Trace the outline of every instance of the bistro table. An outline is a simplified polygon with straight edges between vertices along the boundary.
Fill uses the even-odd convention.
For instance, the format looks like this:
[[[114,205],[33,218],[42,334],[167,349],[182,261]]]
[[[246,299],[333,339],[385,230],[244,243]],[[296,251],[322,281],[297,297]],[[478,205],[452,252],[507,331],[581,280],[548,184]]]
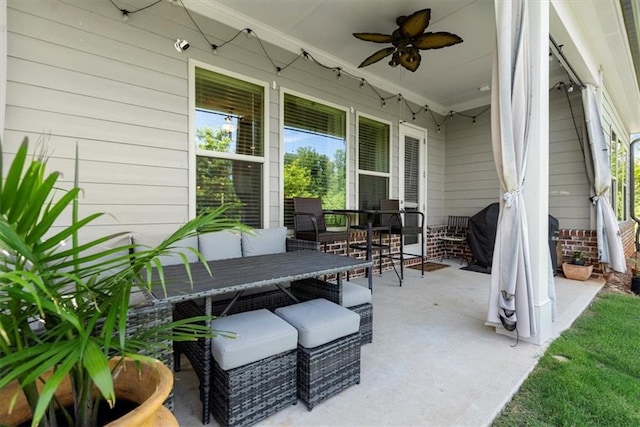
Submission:
[[[264,255],[227,259],[207,262],[210,272],[199,262],[189,264],[191,275],[191,281],[183,264],[163,267],[165,287],[155,286],[152,293],[156,300],[173,304],[203,298],[205,302],[204,311],[207,316],[212,316],[212,302],[215,297],[223,294],[236,293],[223,313],[224,314],[245,290],[275,285],[297,302],[297,299],[282,286],[288,282],[326,275],[336,274],[337,282],[336,286],[340,289],[342,285],[342,272],[371,267],[371,261],[342,256],[316,251],[304,250]],[[203,405],[203,424],[209,423],[210,364],[212,356],[210,351],[211,337],[204,340],[204,350],[201,355],[202,359],[201,369],[206,373],[200,377],[200,386]]]
[[[333,209],[332,212],[345,214],[360,215],[366,215],[367,220],[366,225],[351,225],[351,229],[364,229],[366,232],[366,245],[352,244],[350,248],[359,249],[364,249],[366,254],[366,259],[372,262],[366,271],[368,282],[368,286],[373,292],[373,282],[372,275],[373,267],[372,254],[374,249],[380,251],[380,259],[382,259],[382,250],[388,250],[390,255],[391,248],[390,244],[373,243],[373,231],[390,231],[390,226],[374,225],[375,220],[382,215],[404,214],[404,210],[365,209],[364,209]],[[393,263],[391,263],[399,280],[401,280],[400,275]]]

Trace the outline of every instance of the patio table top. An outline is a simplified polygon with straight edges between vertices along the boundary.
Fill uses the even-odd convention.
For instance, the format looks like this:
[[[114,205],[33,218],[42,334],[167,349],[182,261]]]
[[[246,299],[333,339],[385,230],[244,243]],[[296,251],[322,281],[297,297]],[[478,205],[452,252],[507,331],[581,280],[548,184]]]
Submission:
[[[338,273],[371,266],[371,261],[315,251],[293,251],[281,253],[211,261],[207,262],[210,272],[199,262],[189,264],[192,279],[189,279],[185,266],[181,264],[163,267],[166,289],[156,285],[152,292],[156,299],[171,302],[177,302],[267,286],[297,280]]]

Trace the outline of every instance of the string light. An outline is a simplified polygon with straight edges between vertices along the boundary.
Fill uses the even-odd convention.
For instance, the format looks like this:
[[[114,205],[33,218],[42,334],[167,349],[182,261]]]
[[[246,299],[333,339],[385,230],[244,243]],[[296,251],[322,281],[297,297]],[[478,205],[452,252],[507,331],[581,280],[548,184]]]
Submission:
[[[417,116],[421,113],[429,114],[440,134],[441,127],[447,119],[452,119],[455,114],[472,119],[472,123],[476,124],[476,118],[489,110],[490,106],[473,116],[470,116],[463,113],[451,111],[439,121],[437,119],[427,103],[415,111],[412,106],[401,93],[385,97],[373,86],[364,78],[357,76],[345,71],[340,67],[326,65],[314,58],[310,53],[303,49],[301,49],[299,54],[288,63],[284,65],[277,65],[266,49],[257,33],[250,28],[245,28],[239,31],[231,38],[218,44],[211,43],[206,35],[198,25],[189,11],[185,6],[182,0],[175,0],[175,4],[181,4],[185,12],[202,36],[212,48],[212,54],[216,55],[219,49],[232,42],[241,34],[246,34],[247,38],[255,38],[260,45],[265,55],[274,68],[276,74],[280,76],[287,68],[301,58],[307,61],[311,61],[321,67],[336,73],[337,80],[344,76],[357,80],[360,88],[367,86],[379,98],[382,108],[385,108],[387,100],[396,97],[398,104],[400,104],[404,101],[403,105],[411,116],[412,120],[416,122]],[[149,4],[136,10],[131,11],[118,7],[113,0],[109,0],[112,4],[122,15],[122,20],[127,21],[130,15],[153,6],[161,2],[163,0],[156,0]],[[570,85],[568,89],[564,83],[561,83],[565,89],[569,92],[573,90],[573,85]],[[401,108],[401,115],[404,116],[405,110]],[[560,84],[557,90],[561,90]]]
[[[112,5],[117,9],[119,10],[122,15],[123,22],[127,22],[129,18],[129,15],[136,13],[151,7],[154,6],[162,1],[163,0],[156,0],[148,5],[132,11],[130,11],[126,9],[118,7],[113,0],[109,0]]]

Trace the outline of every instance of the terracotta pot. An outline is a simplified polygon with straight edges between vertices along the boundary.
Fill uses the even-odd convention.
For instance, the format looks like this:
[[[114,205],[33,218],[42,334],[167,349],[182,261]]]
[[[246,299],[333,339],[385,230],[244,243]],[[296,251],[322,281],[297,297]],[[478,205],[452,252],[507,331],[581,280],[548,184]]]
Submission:
[[[586,281],[591,275],[593,270],[593,265],[578,265],[570,263],[563,263],[562,266],[563,272],[566,278],[576,280]]]
[[[113,370],[120,358],[112,358],[109,363],[113,372],[116,400],[125,399],[140,405],[127,414],[106,425],[112,427],[145,426],[177,427],[178,423],[174,416],[163,404],[173,388],[173,373],[163,364],[156,359],[152,364],[142,363],[139,370],[134,361],[127,359]],[[31,411],[24,396],[16,382],[0,390],[0,425],[13,425],[22,423],[31,419]],[[65,380],[56,392],[56,396],[64,406],[71,405],[73,401],[69,380]],[[12,412],[8,414],[8,404],[16,393],[18,393],[17,401]]]

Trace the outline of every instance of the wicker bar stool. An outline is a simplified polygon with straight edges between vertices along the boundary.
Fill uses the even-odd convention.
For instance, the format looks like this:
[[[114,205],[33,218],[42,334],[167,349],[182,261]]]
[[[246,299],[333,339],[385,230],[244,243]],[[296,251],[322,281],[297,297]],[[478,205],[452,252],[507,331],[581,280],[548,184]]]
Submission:
[[[297,339],[298,335],[296,329],[266,309],[228,315],[211,321],[211,327],[216,330],[235,332],[238,337],[231,339],[220,336],[213,339],[211,344],[212,360],[210,409],[215,419],[223,426],[245,426],[252,425],[286,407],[297,403],[296,393]]]
[[[324,299],[316,299],[276,309],[276,314],[284,319],[298,330],[298,398],[303,401],[309,410],[319,403],[360,382],[360,337],[359,332],[360,316],[354,312]]]

